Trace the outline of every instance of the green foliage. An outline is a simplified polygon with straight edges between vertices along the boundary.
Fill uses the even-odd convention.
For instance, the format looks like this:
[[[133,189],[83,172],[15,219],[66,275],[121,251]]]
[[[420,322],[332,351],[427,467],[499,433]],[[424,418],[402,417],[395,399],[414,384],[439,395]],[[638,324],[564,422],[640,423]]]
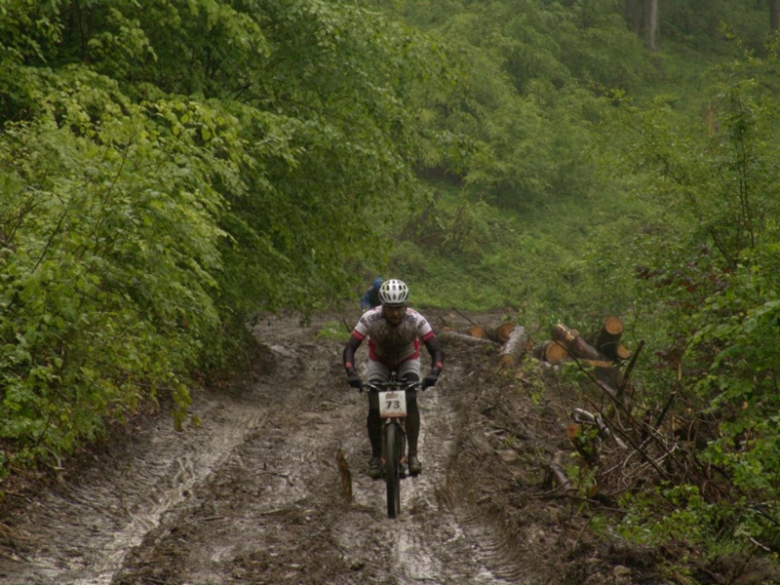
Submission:
[[[771,517],[767,523],[767,510],[740,497],[726,499],[716,504],[703,497],[696,486],[687,485],[665,486],[643,491],[641,495],[625,495],[620,503],[627,513],[620,526],[620,534],[635,542],[650,546],[657,546],[672,542],[685,542],[689,547],[700,549],[706,561],[751,550],[753,543],[750,538],[768,542],[776,542],[776,528],[772,529]]]
[[[644,495],[648,500],[640,502],[635,498],[627,495],[622,503],[627,512],[621,527],[621,534],[639,543],[654,546],[670,540],[686,540],[698,545],[711,542],[717,534],[717,519],[713,514],[714,508],[706,503],[693,485],[660,487]],[[652,510],[655,515],[647,515]]]
[[[399,230],[401,244],[394,249],[390,263],[396,274],[403,274],[414,286],[415,302],[439,306],[454,306],[476,310],[505,307],[521,322],[546,330],[561,319],[575,327],[585,320],[587,328],[608,313],[623,314],[634,295],[633,259],[619,252],[623,242],[637,234],[642,216],[632,203],[618,196],[594,196],[587,207],[573,202],[533,214],[509,214],[484,203],[474,204],[439,183],[437,198]]]
[[[643,296],[646,309],[636,316],[640,327],[664,331],[667,340],[657,337],[657,368],[669,374],[648,387],[651,393],[665,392],[674,383],[690,412],[716,411],[720,413],[719,436],[713,437],[700,457],[727,477],[732,496],[717,502],[692,482],[660,494],[675,511],[670,514],[658,501],[644,506],[645,519],[629,518],[625,527],[633,536],[656,539],[683,538],[721,552],[749,538],[762,542],[778,542],[780,472],[775,455],[780,437],[777,420],[777,354],[780,349],[778,287],[777,170],[774,137],[780,129],[775,94],[777,67],[775,59],[760,60],[749,55],[711,75],[713,100],[702,125],[680,125],[681,116],[665,103],[645,114],[635,159],[642,171],[652,170],[652,194],[681,220],[644,236],[648,264],[640,272],[650,285]],[[679,382],[671,381],[674,371],[686,373]],[[675,498],[682,492],[689,495],[683,505]],[[723,538],[724,525],[732,536]]]
[[[340,341],[346,343],[350,337],[351,333],[350,327],[348,327],[344,322],[337,322],[329,322],[323,325],[317,333],[317,336],[323,339]]]
[[[113,84],[74,68],[52,83],[36,122],[7,125],[0,147],[0,170],[5,194],[0,208],[3,276],[0,290],[2,345],[0,356],[4,392],[1,437],[16,441],[34,440],[34,445],[21,452],[32,456],[71,450],[81,437],[93,438],[107,416],[121,416],[164,387],[177,398],[179,422],[190,399],[180,377],[190,368],[219,319],[211,298],[216,283],[210,273],[220,265],[215,244],[222,233],[215,225],[222,199],[209,184],[224,166],[209,151],[194,144],[201,141],[200,127],[209,123],[212,112],[176,101],[136,106],[115,100]],[[190,117],[190,130],[180,123]]]
[[[435,118],[435,123],[470,138],[473,153],[461,171],[471,198],[522,212],[542,208],[549,196],[583,198],[596,185],[587,151],[594,138],[588,126],[603,119],[613,87],[634,79],[645,58],[639,40],[627,31],[623,21],[610,2],[578,3],[569,8],[551,2],[505,2],[469,3],[457,10],[451,2],[404,3],[401,7],[411,22],[433,25],[445,43],[457,49],[461,82],[448,101],[446,115]],[[452,109],[453,101],[461,106]]]
[[[678,0],[665,6],[660,12],[664,40],[683,43],[701,52],[727,55],[731,54],[732,48],[724,40],[723,25],[726,24],[751,46],[757,49],[761,47],[765,38],[769,31],[769,20],[768,7],[749,0]]]
[[[380,256],[380,226],[369,219],[373,206],[412,201],[419,195],[413,167],[447,159],[438,150],[452,147],[453,135],[420,124],[428,87],[442,97],[448,64],[433,40],[351,4],[301,0],[270,3],[156,0],[139,11],[136,1],[37,4],[20,0],[2,2],[0,61],[0,181],[3,187],[0,215],[2,335],[0,362],[4,389],[0,433],[6,448],[6,468],[20,461],[51,461],[97,435],[109,420],[120,418],[164,391],[174,395],[177,426],[186,414],[192,370],[229,367],[248,341],[247,320],[258,311],[287,307],[307,311],[345,293],[358,275],[343,262],[360,246],[367,262]]]

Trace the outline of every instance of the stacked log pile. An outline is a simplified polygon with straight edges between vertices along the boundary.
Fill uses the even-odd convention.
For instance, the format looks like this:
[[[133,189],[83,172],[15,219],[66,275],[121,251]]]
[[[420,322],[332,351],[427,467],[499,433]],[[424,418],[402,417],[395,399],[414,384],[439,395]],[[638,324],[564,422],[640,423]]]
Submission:
[[[616,367],[630,357],[630,353],[620,341],[623,330],[623,321],[618,317],[611,316],[604,321],[595,346],[588,343],[577,330],[570,328],[563,324],[557,324],[552,328],[551,339],[534,344],[527,329],[523,326],[508,321],[493,327],[486,327],[475,325],[462,332],[448,330],[439,333],[439,338],[444,341],[457,340],[468,343],[498,346],[498,366],[503,369],[519,366],[523,357],[527,354],[549,367],[574,359],[584,366],[604,370],[598,374],[605,379],[605,383],[618,384],[613,375]]]
[[[440,332],[437,337],[442,341],[454,340],[474,344],[481,344],[499,347],[499,357],[498,364],[500,368],[507,368],[519,365],[523,356],[529,348],[530,340],[529,335],[524,326],[519,326],[512,322],[505,322],[497,326],[489,328],[474,325],[464,333],[449,330]]]

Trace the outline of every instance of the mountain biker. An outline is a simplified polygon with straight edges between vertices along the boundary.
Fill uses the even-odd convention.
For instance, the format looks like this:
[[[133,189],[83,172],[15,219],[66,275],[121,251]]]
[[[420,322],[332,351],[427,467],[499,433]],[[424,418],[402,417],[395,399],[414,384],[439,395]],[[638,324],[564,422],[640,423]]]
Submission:
[[[361,305],[361,310],[365,311],[376,307],[381,304],[379,297],[379,291],[383,281],[382,276],[377,276],[374,280],[371,288],[367,290],[361,299],[360,303]]]
[[[354,355],[364,339],[369,338],[367,375],[370,382],[389,380],[391,372],[396,372],[398,379],[413,382],[420,381],[420,339],[424,343],[432,359],[432,368],[422,381],[422,389],[434,386],[442,370],[444,357],[437,338],[428,321],[418,312],[408,307],[409,290],[406,284],[400,280],[392,279],[382,283],[379,292],[381,305],[365,312],[357,323],[343,352],[343,362],[349,385],[354,388],[362,389],[362,381],[355,368]],[[381,421],[379,411],[379,398],[377,392],[368,392],[369,408],[367,420],[367,429],[372,451],[368,474],[375,479],[381,476]],[[417,453],[420,418],[416,397],[416,390],[409,390],[407,394],[407,411],[406,426],[408,442],[408,468],[412,475],[420,474],[422,467]]]

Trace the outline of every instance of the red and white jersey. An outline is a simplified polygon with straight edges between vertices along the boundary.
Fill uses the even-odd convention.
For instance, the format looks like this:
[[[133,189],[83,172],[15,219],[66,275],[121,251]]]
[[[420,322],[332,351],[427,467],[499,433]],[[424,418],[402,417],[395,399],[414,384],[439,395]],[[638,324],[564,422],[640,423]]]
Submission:
[[[411,359],[420,358],[420,339],[426,341],[435,335],[428,321],[420,314],[407,306],[402,322],[396,326],[392,326],[386,321],[382,311],[383,307],[379,306],[364,313],[353,330],[352,335],[360,340],[369,339],[369,359],[380,362],[391,367]]]

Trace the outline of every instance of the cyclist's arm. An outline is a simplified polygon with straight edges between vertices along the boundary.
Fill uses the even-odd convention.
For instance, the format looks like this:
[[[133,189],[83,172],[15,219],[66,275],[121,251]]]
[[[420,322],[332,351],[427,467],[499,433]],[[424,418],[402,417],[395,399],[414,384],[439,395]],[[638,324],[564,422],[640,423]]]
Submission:
[[[424,340],[424,343],[432,359],[432,370],[441,371],[443,367],[444,355],[437,338],[433,335]]]
[[[343,365],[348,375],[355,372],[355,366],[354,359],[355,353],[361,344],[362,343],[362,339],[353,334],[350,338],[343,352]]]

